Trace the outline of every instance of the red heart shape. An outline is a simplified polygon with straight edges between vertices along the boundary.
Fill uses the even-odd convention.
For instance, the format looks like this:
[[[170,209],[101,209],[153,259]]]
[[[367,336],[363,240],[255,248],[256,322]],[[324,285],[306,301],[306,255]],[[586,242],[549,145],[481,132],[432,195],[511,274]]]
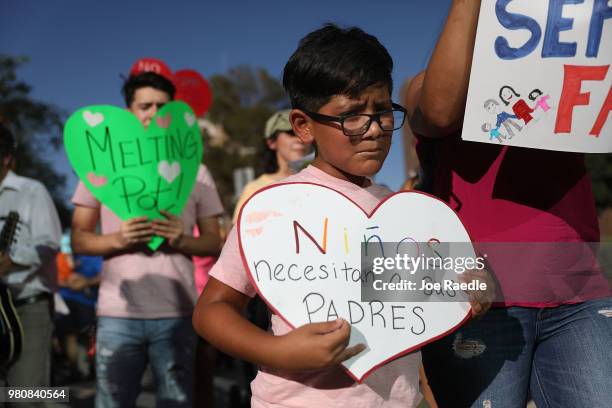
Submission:
[[[89,181],[93,186],[98,187],[100,187],[106,184],[108,179],[104,176],[98,176],[94,173],[92,172],[87,175],[88,182]]]
[[[156,118],[156,122],[158,126],[165,129],[169,127],[170,124],[172,119],[171,114],[170,116],[169,114],[164,117],[162,116],[157,116]]]

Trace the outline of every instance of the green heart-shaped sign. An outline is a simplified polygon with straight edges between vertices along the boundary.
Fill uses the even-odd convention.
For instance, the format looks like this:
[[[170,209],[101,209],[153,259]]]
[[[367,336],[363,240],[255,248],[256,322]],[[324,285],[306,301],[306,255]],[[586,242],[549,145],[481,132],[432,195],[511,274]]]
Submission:
[[[78,176],[97,199],[112,210],[120,219],[125,220],[140,216],[147,216],[151,219],[164,218],[158,210],[166,210],[175,215],[180,215],[192,191],[202,156],[202,143],[195,115],[185,103],[176,101],[167,104],[157,112],[146,130],[133,114],[124,109],[106,105],[89,106],[76,111],[67,121],[64,130],[64,142],[67,155]],[[154,251],[163,241],[163,237],[154,237],[148,245]]]

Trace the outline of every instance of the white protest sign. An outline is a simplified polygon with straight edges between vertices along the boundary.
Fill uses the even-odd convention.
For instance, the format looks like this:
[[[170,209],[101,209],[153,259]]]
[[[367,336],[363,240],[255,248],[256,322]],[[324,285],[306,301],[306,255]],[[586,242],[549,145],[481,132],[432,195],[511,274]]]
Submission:
[[[561,151],[601,153],[612,152],[612,120],[608,120],[612,104],[612,1],[606,0],[482,0],[462,135],[464,140]]]
[[[329,321],[341,317],[351,323],[352,330],[349,346],[362,343],[367,346],[366,350],[344,363],[345,370],[357,381],[361,381],[376,368],[433,340],[449,333],[463,323],[470,315],[470,305],[462,301],[410,302],[361,301],[361,284],[368,271],[361,272],[361,244],[372,240],[388,242],[429,242],[433,239],[442,242],[470,242],[469,236],[456,214],[443,202],[425,194],[414,192],[404,192],[391,195],[369,214],[344,195],[328,187],[309,183],[286,183],[263,189],[250,198],[242,208],[237,226],[242,258],[251,280],[261,296],[275,313],[294,328],[309,323]],[[369,272],[369,279],[377,276]],[[473,248],[468,244],[473,257]]]

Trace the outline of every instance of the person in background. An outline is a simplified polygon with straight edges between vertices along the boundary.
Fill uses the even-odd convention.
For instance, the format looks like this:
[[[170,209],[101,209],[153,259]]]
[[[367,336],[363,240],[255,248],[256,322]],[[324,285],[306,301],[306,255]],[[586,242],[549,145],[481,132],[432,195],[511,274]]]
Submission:
[[[266,186],[279,181],[294,174],[296,172],[290,167],[290,163],[298,161],[304,158],[308,146],[305,145],[294,133],[289,120],[289,116],[290,110],[282,110],[274,113],[266,122],[264,135],[265,139],[262,154],[263,174],[245,186],[236,204],[233,217],[233,223],[235,224],[238,218],[241,207],[256,191]]]
[[[196,352],[194,374],[194,407],[213,408],[216,406],[213,381],[216,367],[217,357],[217,350],[202,338],[198,337],[196,348]],[[208,273],[217,260],[217,256],[193,256],[192,259],[194,266],[194,280],[197,293],[199,297],[208,281]],[[197,179],[202,183],[217,193],[216,185],[208,168],[204,165],[200,165]],[[194,237],[199,237],[200,233],[198,227],[194,226],[193,233]],[[222,228],[220,225],[220,239],[223,240],[222,232]],[[218,220],[221,221],[221,215]]]
[[[16,362],[8,368],[5,378],[0,378],[0,385],[14,387],[50,387],[51,340],[53,329],[53,293],[57,285],[56,254],[59,248],[62,231],[56,208],[46,188],[36,180],[18,175],[13,172],[15,166],[14,157],[17,148],[15,138],[8,128],[0,123],[0,228],[6,224],[8,213],[15,212],[19,214],[19,220],[15,236],[7,251],[0,255],[0,279],[12,293],[15,306],[23,328],[23,344],[21,353]],[[34,403],[23,403],[18,406],[40,406]]]
[[[412,170],[411,170],[408,175],[408,176],[404,182],[404,184],[400,187],[400,191],[407,191],[418,190],[418,186],[421,180],[420,179],[420,175],[418,171]]]
[[[442,32],[426,69],[413,79],[406,94],[406,104],[412,129],[418,139],[417,149],[430,192],[449,204],[457,213],[478,249],[487,255],[490,270],[496,277],[502,293],[485,316],[462,327],[452,334],[422,348],[423,361],[429,382],[439,407],[458,407],[525,408],[530,394],[538,407],[611,407],[612,401],[610,374],[612,370],[612,300],[610,288],[593,257],[593,244],[599,241],[598,223],[590,179],[585,167],[583,154],[523,148],[463,141],[461,135],[481,0],[453,0]],[[483,6],[493,7],[492,2],[483,2]]]
[[[56,335],[60,343],[60,347],[68,363],[68,375],[64,381],[77,381],[89,377],[93,372],[88,360],[87,351],[90,345],[92,333],[96,323],[95,314],[95,309],[102,265],[102,257],[77,254],[72,253],[70,242],[70,235],[66,234],[62,239],[61,251],[58,255],[58,272],[59,292],[68,309],[69,314],[65,315],[60,314],[56,319]]]
[[[148,362],[151,366],[155,381],[157,405],[167,407],[192,407],[194,355],[196,340],[190,319],[197,296],[194,283],[192,256],[218,255],[220,246],[218,216],[224,212],[216,191],[197,179],[195,185],[180,217],[161,210],[166,219],[148,220],[145,216],[122,221],[90,193],[81,181],[78,186],[71,201],[75,204],[72,225],[72,246],[75,253],[104,257],[99,293],[97,313],[98,318],[96,352],[97,395],[95,405],[106,408],[133,406],[140,391],[140,382]],[[146,129],[159,109],[174,98],[175,88],[170,80],[151,72],[146,72],[128,77],[122,89],[128,110],[134,114]],[[154,235],[165,238],[164,244],[152,253],[146,245]],[[192,233],[195,224],[202,234],[196,238]],[[96,231],[97,222],[101,222],[101,232]]]

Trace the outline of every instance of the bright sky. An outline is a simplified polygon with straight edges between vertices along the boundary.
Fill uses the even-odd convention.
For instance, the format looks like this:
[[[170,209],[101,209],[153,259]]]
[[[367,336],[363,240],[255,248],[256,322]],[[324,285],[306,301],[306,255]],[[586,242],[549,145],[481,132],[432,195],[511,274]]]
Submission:
[[[395,99],[399,98],[399,88],[405,80],[423,68],[444,20],[451,0],[419,1],[384,0],[378,1],[346,0],[311,1],[305,2],[268,0],[252,1],[171,1],[65,0],[43,1],[3,0],[0,15],[0,53],[14,56],[25,55],[31,60],[17,74],[33,87],[33,98],[53,104],[69,114],[81,107],[94,104],[124,105],[120,96],[121,74],[125,75],[136,60],[142,57],[155,57],[163,60],[173,69],[195,69],[206,77],[225,72],[232,67],[243,64],[264,68],[280,79],[284,65],[302,37],[326,22],[358,26],[377,37],[388,49],[394,60]],[[401,134],[397,133],[389,157],[376,180],[398,190],[404,179]],[[54,159],[56,167],[69,176],[66,194],[71,195],[77,180],[63,152]]]

